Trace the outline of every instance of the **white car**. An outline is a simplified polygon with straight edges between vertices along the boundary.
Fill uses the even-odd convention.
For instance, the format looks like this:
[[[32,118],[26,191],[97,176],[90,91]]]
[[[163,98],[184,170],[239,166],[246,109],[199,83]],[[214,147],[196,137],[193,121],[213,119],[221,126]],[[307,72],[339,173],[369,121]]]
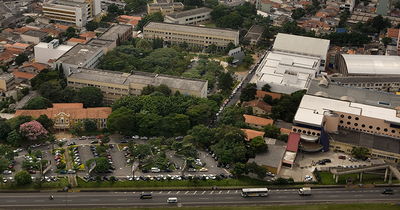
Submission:
[[[179,176],[177,174],[176,176],[175,174],[175,179],[179,180],[179,181],[183,179]]]
[[[132,135],[132,139],[139,139],[139,136],[137,135],[133,136]]]
[[[210,173],[209,178],[215,180],[217,178],[213,175],[211,174]]]
[[[125,178],[129,181],[133,181],[133,177],[129,176],[128,176]]]
[[[67,142],[67,139],[65,138],[58,140],[61,142]]]
[[[204,174],[201,176],[205,177],[206,180],[209,180],[210,176],[209,178],[208,176]]]
[[[12,174],[12,171],[6,170],[2,172],[4,173],[2,174],[9,175],[7,174]]]

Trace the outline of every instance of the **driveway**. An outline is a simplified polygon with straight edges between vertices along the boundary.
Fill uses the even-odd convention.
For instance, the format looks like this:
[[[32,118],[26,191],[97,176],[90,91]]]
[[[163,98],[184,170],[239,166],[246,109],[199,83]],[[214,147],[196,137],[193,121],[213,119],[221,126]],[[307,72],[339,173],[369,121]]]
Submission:
[[[39,91],[30,91],[27,95],[22,98],[18,103],[17,101],[16,107],[15,109],[17,110],[22,109],[23,106],[31,99],[36,97],[40,95],[38,92]]]

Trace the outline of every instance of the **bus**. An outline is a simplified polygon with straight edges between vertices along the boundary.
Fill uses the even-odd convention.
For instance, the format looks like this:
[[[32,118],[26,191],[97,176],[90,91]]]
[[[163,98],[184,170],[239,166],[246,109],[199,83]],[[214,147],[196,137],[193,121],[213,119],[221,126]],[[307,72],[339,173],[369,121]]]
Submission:
[[[266,188],[245,188],[247,189],[242,189],[241,195],[243,196],[241,197],[248,197],[253,196],[251,197],[259,196],[259,197],[263,196],[267,196],[268,194],[268,189]]]

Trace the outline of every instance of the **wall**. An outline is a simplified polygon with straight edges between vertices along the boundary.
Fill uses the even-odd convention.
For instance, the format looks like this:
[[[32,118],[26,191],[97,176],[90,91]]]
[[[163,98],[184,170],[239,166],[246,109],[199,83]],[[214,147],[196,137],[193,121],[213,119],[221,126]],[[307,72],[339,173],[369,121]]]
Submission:
[[[51,59],[56,59],[58,58],[66,52],[68,50],[60,50],[56,48],[56,49],[47,48],[37,47],[35,45],[34,49],[35,57],[35,62],[44,63],[49,63],[47,62]]]
[[[6,81],[4,79],[0,79],[0,90],[1,88],[4,92],[7,91]]]
[[[38,44],[40,42],[40,38],[38,37],[29,36],[29,35],[20,34],[22,40],[26,42],[33,42],[31,43]]]
[[[299,90],[302,90],[302,88],[301,88],[290,86],[281,85],[272,83],[268,83],[271,87],[271,92],[275,92],[280,93],[290,94]],[[261,90],[261,89],[267,82],[262,81],[258,80],[257,83],[257,89]]]

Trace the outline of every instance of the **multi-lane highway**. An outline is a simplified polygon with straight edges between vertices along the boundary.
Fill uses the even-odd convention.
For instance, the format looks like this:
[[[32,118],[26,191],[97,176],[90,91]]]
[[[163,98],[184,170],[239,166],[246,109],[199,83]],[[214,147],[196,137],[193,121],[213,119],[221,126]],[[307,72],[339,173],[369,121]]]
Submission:
[[[394,195],[384,195],[380,193],[383,188],[331,188],[329,189],[313,189],[312,196],[299,196],[296,189],[270,190],[268,197],[257,197],[243,198],[240,194],[240,190],[212,190],[166,191],[145,191],[152,193],[153,197],[152,199],[141,200],[139,197],[142,192],[95,192],[57,193],[0,193],[0,208],[9,207],[31,208],[48,207],[71,207],[124,206],[128,207],[137,206],[165,206],[167,198],[172,197],[178,198],[178,203],[169,205],[189,206],[216,205],[236,205],[291,204],[295,203],[300,204],[326,202],[349,202],[353,203],[362,202],[400,202],[400,188],[394,188]],[[54,196],[54,200],[49,199],[50,194]]]

